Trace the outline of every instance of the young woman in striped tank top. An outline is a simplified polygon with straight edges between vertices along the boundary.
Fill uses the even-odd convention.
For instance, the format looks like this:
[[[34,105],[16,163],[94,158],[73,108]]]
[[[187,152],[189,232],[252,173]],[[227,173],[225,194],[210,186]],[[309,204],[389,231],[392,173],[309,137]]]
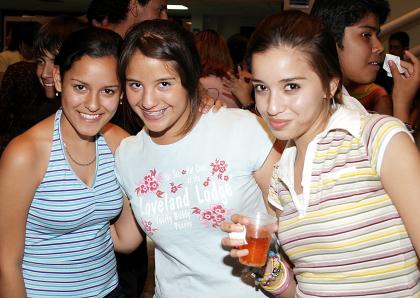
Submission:
[[[56,57],[53,76],[56,90],[61,92],[62,106],[57,112],[14,139],[5,150],[0,161],[0,297],[124,297],[119,294],[114,248],[111,236],[110,221],[117,217],[123,205],[123,194],[115,177],[113,154],[120,141],[129,134],[117,126],[108,123],[117,110],[121,95],[121,89],[117,74],[117,61],[121,37],[112,31],[94,28],[73,32],[64,43]],[[136,247],[138,240],[132,247]]]
[[[256,277],[262,288],[277,297],[420,297],[420,274],[418,266],[418,255],[420,251],[419,208],[420,155],[402,121],[383,115],[366,115],[348,108],[341,100],[340,86],[342,77],[334,40],[323,28],[319,21],[303,13],[290,11],[268,17],[259,26],[250,41],[248,51],[251,63],[257,108],[277,138],[281,140],[288,140],[288,144],[274,170],[269,192],[269,201],[279,217],[278,242],[282,258],[272,254],[261,277]],[[239,232],[243,228],[235,223],[247,224],[246,219],[238,215],[233,215],[231,223],[224,223],[222,227],[226,232]],[[242,244],[242,240],[223,238],[222,243],[233,248],[230,256],[237,257],[245,255],[249,252],[234,247]]]

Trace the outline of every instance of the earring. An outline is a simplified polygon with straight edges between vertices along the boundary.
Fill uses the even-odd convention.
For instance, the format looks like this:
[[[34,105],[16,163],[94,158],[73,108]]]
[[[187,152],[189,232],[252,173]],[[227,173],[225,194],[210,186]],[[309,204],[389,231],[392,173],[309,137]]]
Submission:
[[[55,95],[57,97],[59,97],[59,92],[56,92]]]
[[[334,95],[331,99],[331,104],[334,111],[337,109],[336,102],[335,103],[335,99]]]

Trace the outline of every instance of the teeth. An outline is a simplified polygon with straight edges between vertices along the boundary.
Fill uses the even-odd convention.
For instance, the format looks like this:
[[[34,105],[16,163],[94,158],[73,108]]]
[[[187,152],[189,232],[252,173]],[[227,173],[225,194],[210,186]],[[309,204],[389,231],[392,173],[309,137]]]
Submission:
[[[158,116],[163,114],[165,110],[166,109],[161,109],[163,110],[155,111],[144,111],[144,113],[149,115],[152,116]]]
[[[80,113],[80,115],[84,118],[85,118],[89,120],[93,120],[99,118],[99,115],[97,114],[90,114]]]

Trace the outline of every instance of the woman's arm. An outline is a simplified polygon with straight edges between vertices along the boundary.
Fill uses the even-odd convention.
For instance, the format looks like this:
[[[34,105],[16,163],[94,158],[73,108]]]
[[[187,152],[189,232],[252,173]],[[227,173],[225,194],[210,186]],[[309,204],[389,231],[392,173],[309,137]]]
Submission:
[[[26,137],[21,136],[11,142],[2,155],[0,162],[0,297],[26,297],[25,287],[22,272],[22,260],[24,251],[26,222],[30,206],[36,189],[41,181],[45,165],[44,159],[41,155],[37,154],[37,146]]]
[[[397,209],[401,217],[418,256],[420,256],[420,218],[419,214],[420,206],[420,155],[418,149],[406,133],[397,133],[390,141],[385,151],[381,168],[381,180],[386,191],[389,195]]]
[[[123,207],[121,213],[110,226],[111,235],[113,242],[115,251],[122,253],[130,253],[136,249],[140,245],[143,240],[143,236],[140,231],[133,214],[128,199],[124,196]],[[106,141],[111,151],[115,155],[116,150],[123,139],[129,136],[128,132],[114,124],[108,123],[102,131]]]
[[[131,210],[130,204],[127,198],[125,196],[122,211],[116,221],[110,226],[112,239],[113,241],[115,251],[128,254],[135,250],[139,246],[143,240],[143,236]]]

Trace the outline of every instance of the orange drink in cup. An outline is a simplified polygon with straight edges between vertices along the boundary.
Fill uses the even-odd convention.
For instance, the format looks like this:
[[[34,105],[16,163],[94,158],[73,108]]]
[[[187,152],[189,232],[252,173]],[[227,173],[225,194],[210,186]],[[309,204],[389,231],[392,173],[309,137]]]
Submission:
[[[241,246],[240,249],[246,249],[249,251],[248,255],[239,258],[239,262],[247,266],[256,267],[261,267],[265,265],[269,248],[277,219],[276,217],[268,214],[258,212],[253,216],[247,216],[249,220],[249,224],[245,226],[246,230],[246,244]]]

